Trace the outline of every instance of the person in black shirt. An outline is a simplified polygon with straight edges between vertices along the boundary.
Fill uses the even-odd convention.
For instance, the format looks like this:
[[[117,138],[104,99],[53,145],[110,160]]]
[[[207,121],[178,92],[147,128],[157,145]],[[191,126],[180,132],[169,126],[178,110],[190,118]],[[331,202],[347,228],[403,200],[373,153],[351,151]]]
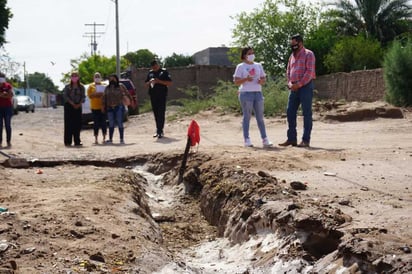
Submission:
[[[151,62],[151,69],[149,72],[145,81],[145,86],[148,87],[150,96],[152,109],[154,114],[156,125],[156,131],[153,137],[162,138],[164,135],[163,127],[164,129],[166,106],[166,102],[168,90],[168,86],[172,85],[172,80],[167,70],[160,67],[159,62],[155,60]]]

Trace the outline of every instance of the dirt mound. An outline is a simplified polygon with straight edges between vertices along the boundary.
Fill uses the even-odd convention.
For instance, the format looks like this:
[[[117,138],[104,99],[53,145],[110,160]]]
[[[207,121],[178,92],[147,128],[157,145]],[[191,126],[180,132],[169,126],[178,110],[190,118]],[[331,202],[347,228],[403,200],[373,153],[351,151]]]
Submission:
[[[322,120],[329,121],[349,122],[358,121],[371,120],[379,118],[384,118],[399,119],[404,118],[403,110],[401,108],[395,107],[383,102],[379,102],[367,103],[361,102],[341,103],[332,101],[330,102],[316,102],[314,105],[314,109],[320,116]]]

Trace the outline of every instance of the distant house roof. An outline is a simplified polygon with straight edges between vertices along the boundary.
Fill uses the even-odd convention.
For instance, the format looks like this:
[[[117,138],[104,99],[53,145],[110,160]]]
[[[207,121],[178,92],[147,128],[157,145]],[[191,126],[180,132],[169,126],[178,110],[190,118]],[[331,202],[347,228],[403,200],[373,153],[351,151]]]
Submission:
[[[197,52],[193,55],[194,59],[196,65],[212,65],[229,66],[233,66],[234,64],[230,61],[228,57],[228,53],[230,49],[229,47],[210,47],[201,51]]]

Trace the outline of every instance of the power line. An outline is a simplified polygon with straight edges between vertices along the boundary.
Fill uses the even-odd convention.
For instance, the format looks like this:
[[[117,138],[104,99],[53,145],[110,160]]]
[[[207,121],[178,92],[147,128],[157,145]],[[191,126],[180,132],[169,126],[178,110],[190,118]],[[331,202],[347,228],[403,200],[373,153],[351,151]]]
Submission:
[[[100,26],[104,26],[104,24],[98,24],[94,22],[95,23],[89,24],[85,24],[85,26],[92,26],[93,28],[93,32],[86,32],[84,36],[83,34],[83,37],[90,37],[91,39],[91,44],[90,42],[91,50],[91,55],[96,55],[97,47],[98,43],[97,45],[96,38],[101,36],[99,36],[98,35],[100,34],[104,34],[104,32],[98,32],[96,31],[96,27]]]

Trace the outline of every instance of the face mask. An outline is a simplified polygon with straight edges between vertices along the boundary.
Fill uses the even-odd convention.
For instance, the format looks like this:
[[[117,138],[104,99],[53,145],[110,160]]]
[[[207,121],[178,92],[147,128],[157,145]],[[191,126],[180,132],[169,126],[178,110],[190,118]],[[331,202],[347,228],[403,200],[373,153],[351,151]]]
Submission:
[[[101,82],[101,78],[94,78],[95,83],[100,83]]]
[[[249,55],[247,55],[246,59],[248,60],[246,61],[253,62],[255,58],[255,55],[253,54]]]
[[[79,78],[78,76],[72,76],[71,79],[72,82],[78,82]]]
[[[291,48],[293,52],[295,52],[299,49],[299,45],[297,44],[293,45],[291,45]]]
[[[110,80],[112,81],[109,81],[109,84],[113,86],[114,86],[118,83],[114,80]]]
[[[6,79],[2,77],[0,79],[0,83],[5,83],[6,81]]]

